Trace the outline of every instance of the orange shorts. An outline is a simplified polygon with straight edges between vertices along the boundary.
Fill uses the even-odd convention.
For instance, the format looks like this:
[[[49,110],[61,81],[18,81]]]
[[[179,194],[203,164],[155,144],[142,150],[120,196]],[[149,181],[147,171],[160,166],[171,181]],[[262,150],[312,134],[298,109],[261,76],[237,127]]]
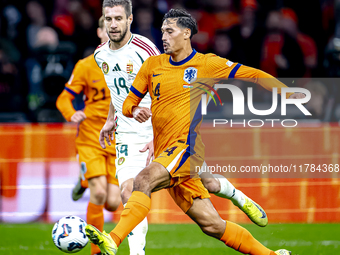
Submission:
[[[86,179],[87,180],[91,178],[99,176],[103,176],[103,175],[107,177],[107,182],[115,185],[119,185],[116,176],[116,172],[115,161],[116,155],[111,153],[106,152],[105,150],[90,146],[77,146],[78,153],[79,157],[79,162],[81,170],[81,174],[82,180]],[[84,182],[82,182],[82,186],[86,186]]]
[[[204,159],[196,154],[192,155],[187,151],[188,145],[180,142],[176,142],[166,150],[159,155],[153,162],[156,162],[162,165],[167,169],[171,176],[171,181],[168,190],[169,193],[179,207],[185,212],[189,210],[193,203],[193,198],[210,198],[209,192],[203,185],[200,178],[199,178],[197,169],[199,169],[203,165]]]

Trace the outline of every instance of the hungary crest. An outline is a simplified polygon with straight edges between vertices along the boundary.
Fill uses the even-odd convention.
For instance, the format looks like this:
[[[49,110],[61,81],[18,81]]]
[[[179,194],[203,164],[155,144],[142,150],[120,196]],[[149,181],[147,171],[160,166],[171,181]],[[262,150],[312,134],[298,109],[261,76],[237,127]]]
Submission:
[[[102,69],[105,75],[106,74],[107,74],[109,70],[109,65],[105,62],[103,62],[102,65]]]

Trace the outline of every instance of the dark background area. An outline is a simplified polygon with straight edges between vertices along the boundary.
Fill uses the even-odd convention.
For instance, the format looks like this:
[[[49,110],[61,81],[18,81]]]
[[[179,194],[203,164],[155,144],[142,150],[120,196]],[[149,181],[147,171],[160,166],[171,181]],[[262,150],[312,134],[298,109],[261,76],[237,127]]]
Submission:
[[[180,0],[176,1],[162,0],[134,0],[133,5],[133,15],[132,32],[147,36],[163,53],[160,29],[163,15],[171,8],[185,8],[196,18],[199,28],[199,33],[193,37],[192,43],[196,50],[203,53],[213,52],[232,61],[264,70],[276,77],[285,78],[286,85],[304,87],[311,91],[312,97],[318,99],[308,106],[314,118],[323,121],[338,121],[340,114],[340,96],[336,77],[340,77],[340,8],[338,0],[199,0]],[[60,122],[65,121],[55,107],[55,101],[69,78],[76,62],[80,59],[92,53],[100,42],[96,35],[98,20],[102,13],[101,0],[19,0],[15,1],[1,0],[0,9],[0,122]],[[255,101],[266,109],[270,108],[271,100],[261,87],[255,87]],[[224,101],[231,102],[230,94],[222,93]],[[292,83],[293,78],[302,78],[299,83]],[[245,84],[237,84],[242,88],[246,88]],[[212,111],[222,111],[220,108]]]

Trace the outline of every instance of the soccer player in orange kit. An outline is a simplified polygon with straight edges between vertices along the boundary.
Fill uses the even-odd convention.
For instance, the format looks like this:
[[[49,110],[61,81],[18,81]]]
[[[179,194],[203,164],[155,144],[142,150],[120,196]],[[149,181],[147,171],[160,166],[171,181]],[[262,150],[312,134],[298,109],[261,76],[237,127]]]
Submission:
[[[152,192],[166,188],[179,207],[198,224],[204,233],[222,241],[228,246],[244,254],[264,255],[290,255],[289,251],[282,249],[275,252],[267,248],[255,239],[247,230],[236,224],[222,220],[210,201],[208,192],[195,171],[195,166],[202,166],[204,161],[204,147],[199,131],[200,124],[202,120],[200,100],[203,92],[199,89],[191,91],[189,87],[200,86],[198,81],[212,81],[211,77],[215,79],[231,78],[250,79],[267,89],[278,88],[279,92],[286,86],[273,77],[259,70],[238,64],[212,54],[200,54],[191,48],[191,38],[197,31],[196,21],[184,10],[172,9],[165,15],[162,26],[163,42],[165,54],[149,57],[144,63],[139,71],[128,96],[123,105],[123,114],[128,117],[132,117],[141,123],[146,121],[152,116],[155,158],[152,163],[141,171],[134,180],[134,190],[123,211],[119,222],[110,234],[102,233],[90,224],[86,228],[86,232],[91,241],[99,246],[103,254],[116,254],[118,247],[122,241],[136,225],[143,220],[150,210]],[[151,109],[137,106],[148,91],[152,100]],[[289,98],[304,98],[302,93],[289,94]]]
[[[138,174],[134,181],[134,190],[123,211],[119,223],[109,234],[102,233],[91,225],[87,225],[86,233],[92,242],[98,245],[104,254],[116,254],[118,247],[122,241],[136,225],[143,220],[150,210],[152,192],[166,188],[179,207],[198,224],[204,233],[222,241],[228,246],[244,254],[289,255],[289,251],[282,249],[275,252],[267,248],[255,239],[247,230],[236,224],[222,220],[209,200],[209,193],[194,170],[196,166],[202,166],[204,161],[204,147],[199,131],[202,118],[200,105],[202,90],[190,90],[191,82],[207,80],[229,78],[250,79],[267,89],[278,88],[279,92],[286,86],[273,77],[259,70],[238,64],[212,54],[200,54],[191,48],[191,38],[197,31],[196,21],[184,10],[172,9],[164,17],[162,28],[165,55],[152,56],[146,60],[139,71],[128,96],[123,105],[123,114],[128,117],[132,117],[140,122],[145,122],[152,116],[154,135],[155,160]],[[152,101],[151,109],[137,106],[146,93],[150,94]],[[288,94],[289,98],[305,98],[304,94],[300,93]]]
[[[90,225],[86,227],[87,234],[91,241],[99,245],[103,254],[116,254],[119,245],[128,234],[149,213],[151,202],[151,192],[166,188],[179,207],[200,226],[203,232],[222,241],[228,246],[244,254],[289,255],[289,251],[282,249],[275,252],[267,248],[257,241],[247,230],[236,224],[222,220],[210,202],[208,193],[197,174],[192,170],[196,166],[202,166],[204,161],[204,148],[199,131],[202,116],[200,112],[200,103],[202,90],[190,90],[188,84],[205,78],[249,78],[267,89],[276,88],[280,89],[286,86],[273,77],[259,70],[237,64],[212,54],[201,54],[192,49],[190,39],[197,31],[196,21],[184,10],[172,9],[165,15],[162,26],[163,42],[165,54],[157,56],[152,56],[146,60],[139,71],[128,96],[124,103],[123,110],[124,115],[135,118],[138,122],[144,122],[152,116],[154,135],[155,160],[135,177],[134,190],[123,211],[119,223],[109,235],[102,233]],[[148,90],[152,99],[151,109],[137,106]],[[290,95],[290,98],[303,98],[303,94],[298,93]]]
[[[115,162],[116,154],[114,146],[102,149],[98,141],[99,134],[106,120],[111,100],[109,90],[106,85],[103,73],[95,61],[92,53],[91,55],[79,61],[76,65],[70,79],[66,85],[64,90],[57,99],[57,107],[63,115],[67,121],[78,123],[79,129],[76,141],[76,146],[78,153],[82,176],[83,180],[88,180],[88,186],[90,190],[90,199],[87,209],[87,223],[95,226],[103,231],[104,219],[103,211],[104,207],[110,211],[115,211],[121,202],[119,185],[116,177],[116,171]],[[72,100],[82,91],[86,97],[84,110],[75,110],[72,104]],[[104,25],[104,17],[99,18],[99,26],[97,30],[97,34],[103,44],[108,38]],[[101,254],[99,247],[91,243],[91,255],[96,254]]]

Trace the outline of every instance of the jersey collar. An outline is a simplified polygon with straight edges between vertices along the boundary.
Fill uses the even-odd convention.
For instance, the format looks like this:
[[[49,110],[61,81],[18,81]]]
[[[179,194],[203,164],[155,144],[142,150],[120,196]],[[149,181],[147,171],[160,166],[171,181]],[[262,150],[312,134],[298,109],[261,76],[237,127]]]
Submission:
[[[114,52],[118,52],[122,51],[126,48],[128,47],[128,46],[131,42],[134,37],[134,36],[131,32],[131,36],[130,38],[126,44],[120,48],[116,50],[112,50],[110,47],[110,38],[108,42],[108,47],[110,51]]]
[[[171,57],[171,55],[169,59],[170,64],[174,65],[175,66],[179,66],[184,64],[191,60],[195,55],[197,52],[194,48],[192,52],[187,58],[186,58],[178,62],[173,61]]]

